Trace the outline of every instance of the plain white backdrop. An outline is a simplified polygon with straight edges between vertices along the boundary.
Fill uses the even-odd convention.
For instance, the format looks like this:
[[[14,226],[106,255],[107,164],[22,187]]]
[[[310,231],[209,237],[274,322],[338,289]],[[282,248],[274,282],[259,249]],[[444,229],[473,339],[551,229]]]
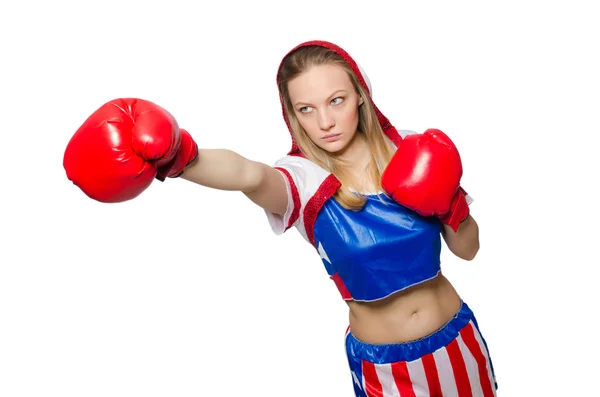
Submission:
[[[149,99],[168,109],[203,148],[230,148],[249,158],[271,164],[289,150],[290,142],[278,101],[274,76],[282,56],[300,42],[312,39],[331,40],[348,50],[363,65],[374,87],[374,101],[398,128],[419,131],[435,126],[450,135],[461,152],[464,168],[463,185],[475,200],[470,209],[480,225],[481,250],[473,262],[462,261],[443,250],[443,271],[475,312],[490,349],[499,382],[499,396],[598,395],[597,334],[598,296],[598,144],[600,101],[598,12],[588,2],[397,2],[392,3],[357,1],[248,2],[126,1],[109,0],[92,2],[42,1],[4,2],[0,8],[1,231],[0,248],[0,395],[4,397],[79,396],[352,396],[352,386],[343,345],[348,311],[315,252],[294,229],[282,236],[273,235],[263,212],[240,193],[211,190],[180,179],[157,182],[135,200],[120,204],[102,204],[89,199],[67,179],[61,161],[67,142],[86,117],[106,101],[123,96]]]

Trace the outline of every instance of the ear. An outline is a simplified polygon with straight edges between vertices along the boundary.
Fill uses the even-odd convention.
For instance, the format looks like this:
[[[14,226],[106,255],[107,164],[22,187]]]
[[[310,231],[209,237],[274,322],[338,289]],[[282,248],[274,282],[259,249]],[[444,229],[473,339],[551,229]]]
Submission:
[[[363,104],[364,102],[363,97],[361,96],[359,96],[358,106],[359,104],[359,106]]]

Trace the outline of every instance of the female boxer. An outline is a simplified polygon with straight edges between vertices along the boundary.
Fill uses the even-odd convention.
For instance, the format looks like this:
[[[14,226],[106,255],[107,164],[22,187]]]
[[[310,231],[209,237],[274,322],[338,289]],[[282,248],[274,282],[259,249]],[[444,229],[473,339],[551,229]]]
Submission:
[[[69,178],[94,199],[110,202],[125,201],[138,195],[156,178],[179,177],[215,189],[241,191],[263,209],[275,234],[296,228],[314,248],[349,309],[349,326],[345,336],[347,355],[356,396],[495,396],[496,383],[487,347],[471,310],[440,271],[440,255],[442,238],[452,253],[465,260],[472,260],[479,249],[478,226],[469,211],[470,198],[459,184],[463,172],[460,157],[451,140],[440,130],[428,130],[421,134],[397,130],[373,103],[368,78],[348,53],[331,42],[313,41],[300,44],[284,57],[277,74],[283,116],[291,136],[291,151],[272,166],[246,159],[233,151],[199,149],[189,133],[179,129],[171,114],[153,103],[132,99],[113,100],[94,113],[75,134],[66,150],[64,163]],[[114,139],[117,130],[122,139]]]

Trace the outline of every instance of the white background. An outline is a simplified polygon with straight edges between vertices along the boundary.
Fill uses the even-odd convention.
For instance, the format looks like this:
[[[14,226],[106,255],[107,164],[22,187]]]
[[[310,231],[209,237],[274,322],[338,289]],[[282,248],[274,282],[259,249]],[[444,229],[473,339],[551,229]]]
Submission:
[[[170,110],[203,148],[230,148],[249,158],[271,164],[289,150],[290,142],[280,111],[275,81],[276,70],[284,54],[301,41],[320,38],[340,44],[359,60],[373,84],[375,102],[398,128],[421,131],[432,126],[444,130],[455,141],[463,157],[465,189],[476,199],[470,209],[480,225],[481,249],[475,260],[466,263],[443,251],[443,271],[475,312],[493,357],[502,396],[597,396],[598,315],[598,199],[599,29],[597,8],[580,1],[562,2],[396,2],[394,7],[351,1],[248,2],[214,1],[204,5],[183,1],[109,1],[99,2],[32,1],[4,2],[0,8],[1,215],[0,266],[0,396],[129,396],[352,396],[352,387],[343,345],[348,311],[315,252],[295,230],[278,237],[271,232],[264,213],[240,193],[216,191],[179,179],[155,184],[135,200],[120,204],[101,204],[88,198],[66,178],[61,159],[69,139],[86,117],[109,99],[132,96],[151,100]]]

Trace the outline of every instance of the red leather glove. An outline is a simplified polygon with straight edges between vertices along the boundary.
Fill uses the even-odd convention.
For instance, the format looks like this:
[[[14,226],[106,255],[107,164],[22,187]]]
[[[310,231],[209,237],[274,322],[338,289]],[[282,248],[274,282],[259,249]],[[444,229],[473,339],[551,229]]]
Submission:
[[[176,121],[170,113],[154,103],[142,99],[126,98],[112,100],[102,106],[86,119],[70,140],[64,153],[63,164],[68,178],[88,196],[98,201],[110,203],[127,201],[138,196],[156,179],[163,180],[167,177],[178,177],[185,167],[197,156],[197,145],[186,131],[180,130]]]
[[[395,199],[394,200],[424,216],[435,216],[457,232],[459,224],[470,214],[466,199],[466,192],[459,186],[463,171],[460,156],[455,146],[448,136],[438,129],[428,129],[422,134],[413,134],[405,137],[382,175],[382,188]]]

